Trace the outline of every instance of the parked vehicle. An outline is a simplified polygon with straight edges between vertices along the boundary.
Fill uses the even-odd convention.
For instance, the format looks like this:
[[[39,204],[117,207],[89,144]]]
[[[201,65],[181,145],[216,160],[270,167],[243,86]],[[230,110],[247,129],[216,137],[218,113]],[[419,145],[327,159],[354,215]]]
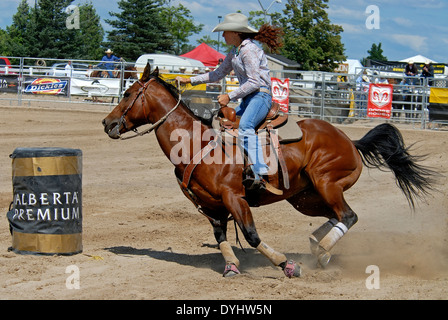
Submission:
[[[67,64],[66,62],[62,63],[57,63],[53,64],[50,70],[46,72],[46,75],[50,76],[59,77],[66,77],[71,75],[66,73],[67,72],[65,68]],[[86,78],[88,75],[87,71],[89,66],[88,64],[74,62],[73,64],[72,62],[72,72],[71,76],[77,78]]]
[[[202,71],[206,68],[203,63],[197,60],[192,59],[168,54],[144,54],[138,58],[135,65],[139,73],[142,73],[148,61],[153,68],[157,66],[162,73],[178,73],[183,72],[188,73],[192,73],[197,70],[198,72]]]
[[[10,68],[11,64],[8,58],[4,57],[0,57],[0,74],[9,74],[11,73]]]

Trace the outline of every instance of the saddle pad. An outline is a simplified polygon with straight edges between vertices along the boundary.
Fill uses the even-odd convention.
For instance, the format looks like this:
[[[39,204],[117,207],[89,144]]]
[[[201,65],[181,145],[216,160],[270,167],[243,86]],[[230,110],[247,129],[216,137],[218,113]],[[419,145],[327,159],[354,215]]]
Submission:
[[[295,142],[301,140],[303,134],[300,128],[300,127],[294,119],[288,118],[288,121],[284,125],[279,128],[278,127],[278,132],[280,143],[286,143]]]

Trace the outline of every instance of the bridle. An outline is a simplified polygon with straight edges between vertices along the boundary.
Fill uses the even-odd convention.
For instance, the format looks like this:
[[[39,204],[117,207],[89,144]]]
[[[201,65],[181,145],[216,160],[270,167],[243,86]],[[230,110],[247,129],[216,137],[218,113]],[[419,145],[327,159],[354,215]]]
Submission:
[[[143,112],[145,113],[145,118],[148,118],[145,112],[145,109],[143,105],[145,95],[144,93],[148,87],[151,82],[155,81],[155,77],[143,84],[139,79],[137,82],[141,87],[137,93],[131,104],[129,105],[120,118],[119,122],[117,125],[118,131],[122,124],[128,131],[130,131],[127,126],[125,117],[132,108],[139,97],[141,97],[142,101]],[[148,128],[141,132],[138,131],[137,128],[131,130],[136,133],[132,136],[124,137],[118,132],[118,136],[120,140],[125,140],[133,138],[147,134],[151,132],[165,121],[171,113],[172,113],[177,109],[181,102],[181,94],[179,89],[179,97],[176,105],[166,114],[160,119]],[[177,82],[179,88],[180,84],[181,83]]]

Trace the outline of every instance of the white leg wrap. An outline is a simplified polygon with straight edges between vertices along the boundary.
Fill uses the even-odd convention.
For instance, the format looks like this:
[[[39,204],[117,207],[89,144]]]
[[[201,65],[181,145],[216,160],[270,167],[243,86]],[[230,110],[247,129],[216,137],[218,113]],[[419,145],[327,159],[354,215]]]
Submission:
[[[239,261],[235,255],[233,251],[229,242],[228,241],[224,241],[219,244],[219,247],[224,258],[226,262],[226,264],[231,263],[235,264],[238,268],[240,262]]]
[[[319,242],[319,246],[325,250],[330,251],[331,249],[336,243],[348,230],[346,226],[341,222],[338,222],[323,239]]]
[[[256,249],[266,257],[276,266],[277,266],[286,261],[287,261],[286,255],[279,253],[273,249],[263,242],[261,242],[257,247]]]
[[[333,218],[332,218],[325,223],[317,229],[311,234],[309,238],[310,242],[310,247],[312,254],[316,255],[316,257],[319,253],[319,242],[324,236],[330,232],[331,228],[333,228],[338,222],[339,221]]]

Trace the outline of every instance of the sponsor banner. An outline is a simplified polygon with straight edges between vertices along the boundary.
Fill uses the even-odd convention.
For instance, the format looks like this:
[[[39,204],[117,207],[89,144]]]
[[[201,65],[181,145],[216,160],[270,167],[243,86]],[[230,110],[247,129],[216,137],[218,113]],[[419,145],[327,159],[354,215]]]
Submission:
[[[373,84],[371,83],[369,87],[367,114],[368,117],[378,117],[390,119],[391,115],[392,104],[393,92],[393,85],[387,84]]]
[[[433,87],[431,88],[430,89],[430,95],[429,102],[431,103],[435,103],[448,104],[448,88],[437,88]]]
[[[49,78],[43,77],[39,78],[33,77],[26,77],[23,86],[23,92],[30,94],[38,94],[59,95],[63,95],[68,96],[69,82],[69,78]]]
[[[386,61],[370,60],[370,66],[376,69],[377,70],[379,70],[387,72],[399,72],[401,73],[405,71],[405,68],[408,63],[407,62],[391,61]],[[441,75],[445,73],[445,68],[446,64],[438,63],[432,63],[431,65],[433,66],[434,70],[434,75],[440,74]],[[421,74],[424,63],[415,63],[415,66],[416,64],[418,70],[418,74]]]
[[[0,92],[6,92],[17,93],[18,91],[18,79],[17,75],[0,75]]]
[[[72,78],[71,82],[70,93],[72,95],[77,95],[93,97],[98,96],[111,96],[115,97],[119,96],[120,88],[120,79],[115,78],[93,79],[82,79]],[[126,80],[124,84],[123,90],[126,90],[134,81],[130,80]]]
[[[429,104],[428,108],[429,112],[429,121],[448,121],[448,88],[436,88],[432,87],[430,90]]]
[[[283,81],[281,79],[275,78],[271,78],[271,82],[272,98],[273,101],[279,103],[280,107],[280,110],[285,113],[289,112],[288,111],[289,105],[289,80],[288,78]]]

